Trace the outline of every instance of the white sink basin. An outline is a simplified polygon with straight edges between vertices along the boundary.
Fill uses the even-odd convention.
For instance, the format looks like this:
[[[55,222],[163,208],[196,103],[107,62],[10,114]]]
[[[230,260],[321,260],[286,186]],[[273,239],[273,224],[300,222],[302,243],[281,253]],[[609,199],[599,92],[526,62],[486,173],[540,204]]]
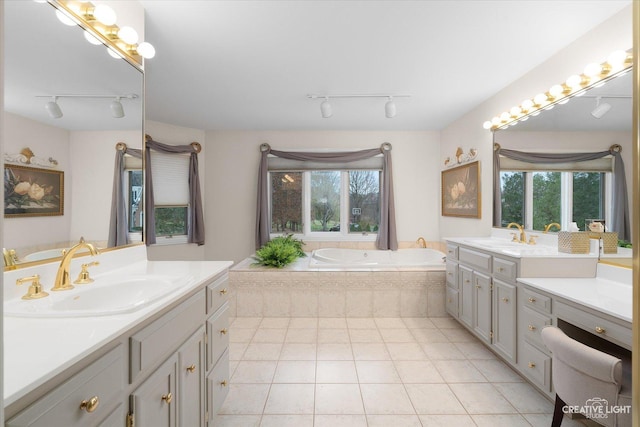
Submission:
[[[494,249],[499,250],[505,248],[517,248],[523,245],[522,244],[505,239],[491,238],[478,238],[476,239],[465,239],[465,242],[474,245],[489,249]]]
[[[549,256],[558,255],[558,251],[557,248],[549,246],[522,246],[519,248],[507,248],[500,250],[504,253],[508,255],[512,255],[522,257],[528,256],[532,257],[541,256]]]
[[[108,277],[97,278],[93,284],[77,285],[73,290],[57,292],[49,292],[49,296],[35,300],[23,300],[19,298],[5,302],[4,311],[4,316],[25,317],[82,317],[111,315],[134,312],[178,290],[191,281],[192,277],[183,277],[179,278],[156,275],[135,275],[120,278]]]

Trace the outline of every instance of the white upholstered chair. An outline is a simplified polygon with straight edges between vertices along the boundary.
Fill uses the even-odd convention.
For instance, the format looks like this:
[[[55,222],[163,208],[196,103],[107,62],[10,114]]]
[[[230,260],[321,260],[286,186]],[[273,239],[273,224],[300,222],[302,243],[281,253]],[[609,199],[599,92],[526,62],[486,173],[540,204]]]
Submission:
[[[552,376],[556,397],[552,427],[557,427],[561,425],[564,413],[563,408],[567,406],[585,415],[592,408],[602,406],[602,415],[596,410],[590,412],[598,414],[589,418],[600,424],[611,427],[622,427],[631,426],[631,413],[617,413],[622,408],[631,408],[631,383],[630,374],[623,380],[622,360],[581,343],[569,337],[561,330],[556,327],[548,326],[541,331],[543,341],[552,354]],[[580,411],[579,407],[587,410]]]

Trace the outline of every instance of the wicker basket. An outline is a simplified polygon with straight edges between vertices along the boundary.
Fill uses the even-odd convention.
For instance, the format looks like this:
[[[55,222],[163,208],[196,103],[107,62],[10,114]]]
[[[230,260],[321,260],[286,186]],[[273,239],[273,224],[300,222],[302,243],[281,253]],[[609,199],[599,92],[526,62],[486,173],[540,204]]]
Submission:
[[[574,232],[558,231],[558,252],[577,254],[587,254],[590,250],[590,240],[588,232]]]
[[[618,232],[602,232],[603,250],[604,254],[613,254],[617,253],[618,243]]]

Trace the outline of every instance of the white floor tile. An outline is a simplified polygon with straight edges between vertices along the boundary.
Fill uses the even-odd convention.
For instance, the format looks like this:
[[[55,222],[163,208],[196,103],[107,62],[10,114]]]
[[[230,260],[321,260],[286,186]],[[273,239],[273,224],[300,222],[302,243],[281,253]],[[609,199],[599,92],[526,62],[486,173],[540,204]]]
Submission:
[[[229,359],[233,361],[234,360],[241,360],[245,352],[248,347],[248,344],[244,343],[230,343],[229,346]]]
[[[470,360],[473,365],[486,377],[488,381],[496,383],[504,382],[507,383],[514,383],[512,382],[520,383],[524,381],[519,375],[503,362],[496,359],[492,359],[490,360]]]
[[[468,359],[479,359],[483,360],[492,359],[496,359],[496,356],[482,344],[478,342],[472,343],[460,343],[456,342],[455,345]]]
[[[316,383],[320,384],[323,383],[358,383],[358,376],[357,378],[355,363],[352,361],[326,361],[318,360],[316,367]]]
[[[430,427],[476,427],[476,425],[472,419],[469,415],[420,415],[419,418],[423,426]]]
[[[230,381],[235,384],[247,383],[252,384],[264,383],[269,384],[272,382],[277,363],[274,361],[240,361]]]
[[[313,414],[314,410],[314,392],[315,386],[312,384],[272,384],[269,393],[264,410],[264,414]]]
[[[315,407],[315,414],[364,414],[364,408],[362,402],[359,384],[316,384]]]
[[[283,328],[277,329],[266,329],[258,328],[252,340],[252,343],[280,343],[284,342],[287,329]]]
[[[255,329],[259,326],[262,320],[262,317],[237,317],[231,326],[235,329],[246,328],[251,328]]]
[[[348,328],[353,329],[376,329],[377,327],[375,320],[372,318],[357,318],[351,317],[353,318],[346,318]]]
[[[244,353],[243,360],[278,360],[282,347],[282,344],[270,343],[257,343],[253,344],[249,344]]]
[[[494,386],[520,413],[537,413],[544,414],[553,412],[554,404],[527,383],[495,383]]]
[[[459,322],[454,319],[450,317],[438,317],[436,318],[430,318],[431,322],[437,327],[441,329],[448,329],[452,328],[457,329],[464,328]]]
[[[386,329],[380,329],[379,331],[382,336],[384,342],[403,343],[411,343],[416,341],[409,329],[405,328],[400,329],[392,328]]]
[[[444,383],[444,380],[431,361],[395,361],[394,363],[403,383],[408,384],[415,383],[419,384],[436,383]]]
[[[478,427],[530,427],[530,425],[521,415],[515,414],[513,415],[472,415],[472,418]]]
[[[467,358],[464,355],[453,343],[445,342],[434,342],[432,343],[422,343],[421,345],[423,350],[429,359],[434,360],[463,360]]]
[[[467,414],[464,408],[449,387],[445,384],[405,384],[406,390],[415,409],[418,414]]]
[[[435,360],[433,362],[439,372],[447,383],[462,383],[487,382],[486,378],[468,360]]]
[[[469,414],[504,414],[517,413],[516,409],[496,390],[492,384],[483,384],[461,383],[459,384],[449,384],[449,386],[465,408]]]
[[[411,329],[436,328],[436,325],[428,318],[404,318],[402,319],[407,327]]]
[[[241,414],[250,415],[252,414],[259,415],[263,413],[264,407],[269,391],[270,385],[266,384],[230,384],[229,392],[223,404],[219,413],[223,415],[228,414]],[[246,396],[251,396],[250,400]]]
[[[407,327],[402,318],[373,318],[378,328],[383,329],[389,329],[387,328],[395,329],[399,329]]]
[[[215,427],[259,427],[261,420],[261,415],[219,415],[215,420]]]
[[[309,328],[314,329],[318,327],[318,318],[313,317],[307,318],[295,317],[290,319],[289,326],[290,329],[295,328],[293,329],[302,328]]]
[[[340,317],[342,318],[318,318],[318,328],[322,329],[347,328],[347,323],[346,318]]]
[[[369,329],[362,328],[358,329],[349,329],[350,338],[352,343],[382,343],[383,341],[382,337],[378,330],[379,329]]]
[[[385,344],[381,343],[353,343],[352,348],[355,360],[392,360]]]
[[[378,414],[382,415],[401,414],[415,414],[415,411],[402,384],[361,384],[360,387],[366,415],[367,414]]]
[[[350,343],[350,338],[349,334],[348,329],[344,328],[338,328],[334,329],[318,329],[318,343]]]
[[[317,347],[317,360],[354,360],[351,345],[347,343],[320,343]]]
[[[550,427],[553,416],[552,414],[522,414],[523,417],[530,423],[532,427]],[[562,422],[562,427],[583,427],[586,425],[578,421],[565,416]]]
[[[451,328],[453,329],[440,329],[441,332],[447,337],[450,342],[466,342],[477,343],[479,339],[477,338],[465,329]]]
[[[376,383],[399,383],[401,382],[400,378],[392,361],[356,361],[356,367],[358,379],[361,384]]]
[[[280,360],[278,363],[273,380],[274,383],[315,383],[316,375],[316,365],[315,361],[292,361]]]
[[[399,415],[367,415],[368,427],[423,427],[417,415]]]
[[[290,318],[286,317],[279,318],[277,317],[266,317],[262,319],[262,320],[259,326],[261,328],[288,328],[290,320]]]
[[[387,343],[386,345],[392,359],[395,360],[426,360],[427,358],[426,354],[422,350],[421,346],[416,343]]]
[[[448,343],[449,339],[445,335],[445,334],[438,329],[431,329],[421,328],[419,329],[412,329],[411,331],[417,342],[422,343]]]
[[[255,333],[256,329],[254,328],[240,329],[242,328],[231,328],[229,335],[229,339],[230,343],[249,343],[253,337]]]
[[[286,343],[282,346],[282,350],[280,356],[280,360],[288,360],[311,361],[316,361],[317,345],[314,343]]]
[[[315,420],[314,427],[367,427],[367,420],[365,415],[316,415]]]
[[[261,421],[260,427],[313,427],[313,415],[270,415],[264,414]]]
[[[286,334],[285,339],[285,343],[317,343],[317,328],[289,328]]]

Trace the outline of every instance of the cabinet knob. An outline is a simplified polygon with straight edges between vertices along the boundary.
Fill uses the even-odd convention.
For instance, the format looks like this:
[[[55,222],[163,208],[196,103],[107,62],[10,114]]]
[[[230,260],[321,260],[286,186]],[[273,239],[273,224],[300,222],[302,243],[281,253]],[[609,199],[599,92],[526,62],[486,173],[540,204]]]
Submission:
[[[223,289],[219,291],[220,296],[221,295],[223,295],[227,294],[228,291],[227,288],[223,288]]]
[[[173,397],[172,393],[167,393],[169,394],[163,394],[161,398],[164,401],[168,404],[170,404],[172,401]]]
[[[536,301],[536,299],[532,297],[529,297],[528,300],[529,303],[535,303]]]
[[[82,400],[80,405],[80,409],[84,409],[85,411],[89,413],[93,412],[98,408],[99,404],[99,398],[96,396],[94,396],[88,400]]]
[[[601,327],[597,326],[596,327],[595,329],[596,333],[600,334],[604,334],[606,331],[607,330]]]
[[[529,368],[535,368],[536,366],[537,365],[533,362],[529,362],[528,365]]]
[[[509,301],[509,298],[505,297],[504,296],[501,300],[506,303],[510,302]]]
[[[195,372],[196,368],[196,366],[197,365],[193,364],[189,366],[185,369],[190,373],[191,373]]]
[[[225,335],[227,334],[228,330],[225,328],[220,330],[220,334]]]
[[[497,270],[499,272],[504,272],[505,269],[502,267],[498,267]]]
[[[528,325],[528,329],[531,331],[533,331],[537,329],[534,325]]]
[[[470,283],[470,280],[469,279],[465,279],[465,283]]]
[[[454,274],[451,272],[447,272],[447,275],[451,276]]]
[[[452,303],[452,299],[450,297],[448,300],[449,303]]]
[[[228,381],[224,380],[220,382],[220,384],[222,387],[226,387],[227,386],[227,382]]]
[[[481,289],[483,287],[480,285],[475,285],[477,289]]]

